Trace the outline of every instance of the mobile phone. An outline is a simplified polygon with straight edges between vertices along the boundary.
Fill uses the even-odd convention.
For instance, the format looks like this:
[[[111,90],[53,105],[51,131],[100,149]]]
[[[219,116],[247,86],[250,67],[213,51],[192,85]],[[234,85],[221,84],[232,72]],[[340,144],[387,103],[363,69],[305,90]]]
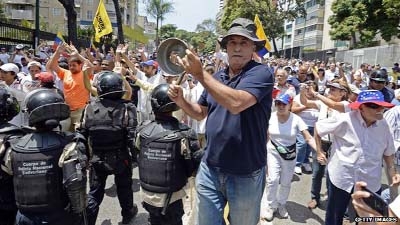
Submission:
[[[384,217],[388,217],[388,204],[382,199],[380,195],[376,194],[376,193],[371,191],[365,187],[362,187],[362,190],[370,193],[370,196],[367,198],[363,198],[363,201],[370,207],[379,213]]]

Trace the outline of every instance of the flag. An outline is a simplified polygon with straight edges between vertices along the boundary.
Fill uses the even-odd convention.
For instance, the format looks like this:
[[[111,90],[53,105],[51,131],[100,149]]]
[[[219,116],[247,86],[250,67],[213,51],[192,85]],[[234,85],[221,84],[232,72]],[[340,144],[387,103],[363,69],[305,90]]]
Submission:
[[[62,33],[61,32],[57,32],[57,34],[52,47],[54,51],[55,50],[56,50],[58,46],[59,45],[63,43],[64,41],[65,43],[65,41],[62,36]]]
[[[110,33],[114,30],[112,30],[112,25],[107,13],[106,9],[104,5],[103,0],[100,0],[99,3],[94,19],[93,23],[95,31],[95,40],[96,42],[100,42],[100,37],[101,37]]]
[[[271,45],[268,39],[268,38],[265,33],[261,22],[258,16],[259,15],[255,15],[255,17],[254,22],[257,28],[256,31],[256,35],[259,39],[264,40],[266,41],[265,46],[260,50],[256,53],[261,57],[262,57],[267,53],[271,51]]]

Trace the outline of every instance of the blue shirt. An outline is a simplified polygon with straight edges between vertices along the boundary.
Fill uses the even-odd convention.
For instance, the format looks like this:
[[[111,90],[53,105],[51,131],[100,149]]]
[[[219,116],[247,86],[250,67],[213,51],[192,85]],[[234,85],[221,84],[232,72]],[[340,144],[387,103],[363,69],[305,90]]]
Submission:
[[[218,168],[223,172],[233,174],[249,174],[265,166],[266,162],[266,148],[268,124],[271,112],[272,94],[274,79],[270,69],[265,65],[250,61],[243,69],[241,73],[231,79],[228,74],[228,69],[217,72],[214,76],[214,78],[228,86],[237,90],[243,90],[255,96],[257,103],[236,115],[232,114],[225,108],[216,102],[212,96],[205,89],[198,101],[200,105],[208,107],[208,115],[206,125],[206,131],[207,143],[203,160],[209,166]]]

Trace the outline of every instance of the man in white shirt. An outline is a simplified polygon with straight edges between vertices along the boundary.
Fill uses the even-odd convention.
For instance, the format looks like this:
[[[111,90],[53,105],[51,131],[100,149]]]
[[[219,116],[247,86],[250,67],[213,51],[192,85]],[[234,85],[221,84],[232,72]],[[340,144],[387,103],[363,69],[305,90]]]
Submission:
[[[150,94],[153,88],[159,84],[164,83],[162,77],[158,71],[158,63],[153,60],[149,60],[141,64],[143,68],[143,72],[138,70],[136,74],[137,79],[136,84],[141,87],[141,88],[138,94],[138,104],[137,108],[138,114],[138,122],[140,123],[146,120],[152,119],[152,110],[150,102]]]
[[[4,64],[8,63],[8,61],[10,57],[10,55],[6,52],[6,48],[5,47],[1,47],[0,52],[0,62],[1,60],[2,64]]]
[[[325,72],[325,76],[329,82],[330,81],[332,80],[339,75],[338,69],[336,67],[335,63],[330,63],[329,70],[328,68]]]
[[[396,174],[393,160],[395,151],[393,138],[386,120],[383,120],[383,112],[385,108],[393,107],[393,104],[385,102],[381,92],[373,90],[361,91],[356,101],[348,105],[354,110],[343,114],[339,117],[333,117],[323,120],[317,122],[315,127],[318,161],[325,164],[327,160],[325,154],[321,149],[321,137],[325,135],[330,134],[332,138],[332,145],[328,167],[327,183],[328,195],[328,201],[325,225],[342,225],[343,217],[352,194],[354,184],[358,181],[363,181],[367,183],[370,190],[379,193],[381,190],[381,184],[382,158],[385,162],[391,178]]]

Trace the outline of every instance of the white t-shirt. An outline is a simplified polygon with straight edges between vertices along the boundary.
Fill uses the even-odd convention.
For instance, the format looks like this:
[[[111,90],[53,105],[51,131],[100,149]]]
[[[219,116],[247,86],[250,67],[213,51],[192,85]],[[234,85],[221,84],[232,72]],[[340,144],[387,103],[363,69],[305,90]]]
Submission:
[[[325,78],[329,81],[333,80],[335,77],[336,76],[338,76],[339,72],[338,74],[338,70],[335,69],[335,71],[331,71],[330,69],[326,70],[325,71]]]
[[[305,123],[308,127],[314,127],[315,123],[318,119],[319,115],[319,110],[314,108],[308,108],[304,110],[297,114]],[[294,97],[293,101],[297,103],[301,106],[303,106],[300,101],[300,94]]]
[[[290,146],[296,143],[296,137],[299,131],[303,131],[307,129],[307,125],[304,122],[297,114],[291,113],[287,121],[283,123],[278,122],[277,112],[273,112],[269,121],[269,125],[268,129],[270,137],[270,139],[274,141],[274,143],[286,146]],[[269,140],[267,147],[269,149],[276,149]]]
[[[317,75],[318,88],[318,92],[321,94],[323,94],[326,88],[326,84],[328,81],[328,79],[326,75],[325,75],[321,81]]]
[[[9,62],[8,61],[8,60],[10,57],[11,56],[6,53],[0,53],[0,62],[1,60],[4,64]]]

